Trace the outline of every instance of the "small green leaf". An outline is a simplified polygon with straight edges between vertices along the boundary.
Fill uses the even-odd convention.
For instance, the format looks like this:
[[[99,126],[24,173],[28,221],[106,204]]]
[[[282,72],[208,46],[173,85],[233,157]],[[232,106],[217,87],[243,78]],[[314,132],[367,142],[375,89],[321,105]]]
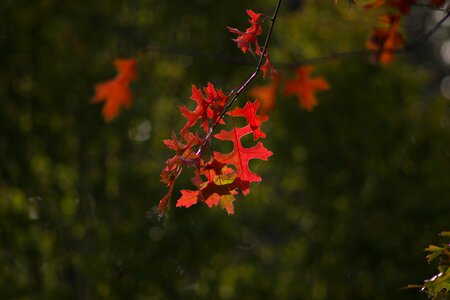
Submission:
[[[429,245],[425,250],[425,251],[432,252],[430,254],[426,256],[426,258],[428,262],[429,263],[438,257],[444,250],[444,248],[433,245]]]

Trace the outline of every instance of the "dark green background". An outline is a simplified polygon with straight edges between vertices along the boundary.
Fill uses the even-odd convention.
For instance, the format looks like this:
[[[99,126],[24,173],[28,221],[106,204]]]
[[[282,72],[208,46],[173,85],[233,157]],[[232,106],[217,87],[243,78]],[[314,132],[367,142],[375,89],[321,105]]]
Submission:
[[[353,57],[316,65],[315,75],[325,76],[333,89],[319,94],[320,104],[312,113],[299,109],[295,97],[278,97],[277,108],[264,128],[268,135],[264,143],[274,154],[268,162],[254,161],[250,167],[264,178],[246,198],[238,197],[235,216],[227,216],[226,211],[200,204],[188,209],[172,209],[159,221],[155,208],[166,191],[158,176],[170,154],[161,141],[184,126],[178,105],[190,103],[190,85],[206,85],[209,81],[226,92],[239,85],[254,69],[230,59],[222,60],[202,56],[203,51],[244,59],[225,27],[246,28],[245,8],[271,14],[276,1],[178,1],[143,0],[105,1],[10,0],[0,2],[0,299],[373,299],[426,299],[415,290],[400,290],[409,283],[420,283],[435,272],[426,265],[423,248],[438,241],[435,234],[450,227],[450,125],[448,102],[432,87],[439,75],[424,63],[441,64],[429,43],[413,53],[399,55],[392,66],[383,67],[370,63],[368,57]],[[349,11],[342,0],[338,7],[325,0],[298,5],[301,1],[284,1],[270,47],[273,61],[289,62],[346,50],[361,49],[373,27],[377,12]],[[137,57],[140,77],[133,85],[133,106],[108,125],[101,118],[101,105],[90,104],[94,83],[116,76],[111,62],[118,57]],[[149,46],[184,52],[195,52],[194,56],[142,51]],[[182,178],[176,188],[192,188],[188,176]],[[283,70],[285,78],[293,75]]]

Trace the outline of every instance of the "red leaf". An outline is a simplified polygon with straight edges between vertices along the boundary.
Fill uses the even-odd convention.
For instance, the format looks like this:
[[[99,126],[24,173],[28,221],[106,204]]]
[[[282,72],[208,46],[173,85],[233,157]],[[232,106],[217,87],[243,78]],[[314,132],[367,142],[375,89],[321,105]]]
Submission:
[[[206,182],[201,182],[199,185],[199,190],[195,191],[187,190],[181,190],[182,196],[177,202],[176,207],[188,207],[201,201],[206,203],[210,207],[218,205],[227,210],[228,214],[234,214],[234,207],[232,203],[235,199],[233,195],[237,194],[236,189],[240,186],[240,182],[236,177],[236,172],[230,168],[227,167],[223,164],[213,159],[211,162],[207,164],[202,168],[201,175],[206,176]]]
[[[176,155],[166,161],[166,166],[161,173],[161,181],[167,185],[170,190],[159,203],[160,216],[169,205],[174,185],[185,166],[195,166],[195,175],[192,181],[198,190],[181,190],[181,196],[176,203],[176,207],[189,207],[199,202],[204,202],[210,207],[219,205],[230,214],[234,214],[234,206],[235,196],[240,191],[245,195],[249,193],[250,182],[259,182],[262,178],[250,171],[248,164],[250,159],[260,159],[265,160],[273,154],[259,142],[253,147],[248,148],[243,146],[240,139],[244,136],[253,133],[255,140],[265,136],[261,129],[261,124],[269,118],[255,115],[260,102],[247,102],[243,108],[237,108],[227,114],[233,117],[244,117],[249,125],[241,128],[235,128],[231,131],[222,131],[214,136],[218,139],[232,141],[234,145],[232,153],[225,154],[214,152],[209,163],[205,164],[201,157],[201,149],[204,145],[204,140],[195,134],[187,130],[196,124],[198,119],[202,119],[202,126],[208,133],[212,122],[216,123],[226,104],[227,98],[221,91],[215,90],[211,83],[204,90],[205,95],[194,86],[192,99],[197,102],[197,108],[193,111],[181,109],[188,121],[182,132],[183,141],[179,141],[175,135],[169,140],[164,140],[164,144],[170,149],[175,151]]]
[[[322,77],[310,78],[310,74],[314,68],[311,66],[307,66],[305,67],[298,67],[296,70],[297,78],[293,80],[288,80],[285,85],[284,92],[285,95],[297,95],[299,99],[299,105],[307,110],[311,111],[317,104],[317,100],[315,94],[316,91],[326,90],[330,89],[329,85],[326,80]]]
[[[95,103],[104,101],[103,114],[105,120],[109,121],[118,115],[120,107],[124,106],[128,108],[131,104],[131,98],[132,96],[129,87],[130,82],[137,78],[136,65],[136,59],[120,59],[113,62],[118,74],[114,79],[100,83],[95,86],[95,94],[91,101]]]
[[[192,88],[192,94],[191,99],[197,102],[197,107],[192,111],[188,110],[185,106],[181,106],[180,109],[182,113],[188,120],[181,132],[182,135],[186,134],[187,130],[195,125],[200,118],[201,122],[203,128],[206,133],[210,125],[214,123],[217,120],[225,105],[227,100],[227,96],[220,90],[215,89],[212,83],[208,83],[207,87],[203,89],[205,96],[203,94],[201,90],[193,85]]]
[[[385,28],[375,28],[374,32],[366,44],[366,48],[373,50],[377,50],[376,57],[379,62],[383,64],[387,64],[393,62],[393,52],[396,50],[401,48],[404,44],[404,40],[402,36],[398,31],[400,16],[391,14],[380,17],[380,22],[388,26]]]
[[[262,132],[260,127],[262,123],[268,120],[268,116],[261,116],[255,115],[260,105],[257,99],[252,104],[249,100],[243,108],[236,107],[233,111],[228,112],[228,115],[235,116],[240,116],[245,117],[253,132],[254,139],[255,141],[260,138],[266,138],[266,133]]]
[[[182,196],[177,202],[176,207],[185,207],[187,208],[197,203],[198,201],[199,191],[183,190],[181,190]]]
[[[230,32],[238,35],[237,39],[233,39],[237,44],[238,48],[240,48],[245,54],[247,50],[252,54],[256,53],[257,56],[261,55],[260,46],[259,46],[257,37],[262,33],[261,25],[262,19],[261,20],[262,15],[254,12],[251,10],[246,10],[247,14],[252,18],[249,21],[251,25],[245,32],[243,32],[235,28],[227,27]]]
[[[235,128],[230,131],[225,131],[223,130],[214,136],[220,140],[227,140],[233,142],[234,146],[232,152],[225,154],[214,152],[213,156],[218,161],[225,164],[231,164],[235,166],[237,173],[237,177],[244,182],[257,182],[261,181],[261,177],[251,171],[248,166],[249,160],[256,159],[267,160],[272,154],[272,152],[266,149],[260,141],[254,146],[250,148],[247,148],[242,145],[240,139],[244,136],[253,132],[250,125],[240,128]],[[244,194],[248,194],[249,188],[244,186],[242,190]]]
[[[169,189],[165,196],[160,201],[158,207],[158,213],[160,217],[163,215],[166,209],[166,208],[170,206],[172,191],[173,193],[174,181],[169,184]]]
[[[161,173],[161,180],[169,189],[167,193],[159,203],[159,214],[162,215],[167,207],[170,205],[171,197],[175,183],[182,171],[184,166],[191,166],[193,165],[198,167],[200,164],[200,158],[192,148],[202,142],[196,135],[191,133],[183,136],[186,142],[186,144],[179,141],[175,135],[173,135],[172,139],[163,141],[166,146],[176,152],[176,155],[166,161],[166,166]]]

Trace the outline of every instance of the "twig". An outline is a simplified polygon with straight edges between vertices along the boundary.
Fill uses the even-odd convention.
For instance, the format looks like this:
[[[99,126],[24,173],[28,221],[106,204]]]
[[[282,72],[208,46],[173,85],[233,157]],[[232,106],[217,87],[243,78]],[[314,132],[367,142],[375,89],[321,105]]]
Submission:
[[[370,55],[379,52],[376,50],[360,49],[350,51],[334,53],[320,57],[308,58],[300,61],[288,63],[281,63],[273,62],[273,65],[280,69],[291,69],[306,65],[314,65],[339,59]],[[151,46],[141,50],[144,52],[158,52],[172,54],[184,55],[194,57],[203,57],[220,60],[231,62],[243,65],[253,65],[254,61],[246,59],[229,56],[218,53],[204,51],[190,50],[182,50],[167,48],[159,48],[155,46]],[[429,31],[418,41],[410,44],[401,49],[391,50],[394,52],[407,52],[415,50],[427,41],[442,25],[450,16],[450,10],[438,9],[425,4],[417,4],[415,5],[433,8],[433,9],[446,12],[443,18]],[[253,79],[257,74],[261,66],[263,56],[259,58],[257,71],[253,73],[241,87],[245,88]],[[273,21],[270,30],[271,31],[273,25]],[[264,47],[264,53],[267,51]],[[241,90],[238,95],[243,92]]]
[[[444,16],[431,30],[424,34],[424,36],[416,42],[405,46],[405,50],[408,51],[415,50],[413,49],[417,48],[427,41],[441,26],[450,16],[450,11],[447,11]]]
[[[280,68],[294,68],[305,65],[309,65],[321,63],[343,58],[353,57],[360,56],[368,55],[377,53],[380,50],[376,50],[360,49],[362,50],[357,50],[345,52],[335,53],[329,55],[307,59],[300,61],[292,63],[286,64],[273,64]],[[450,16],[450,11],[446,11],[446,13],[441,20],[439,20],[433,28],[427,32],[417,41],[413,43],[405,45],[403,48],[391,50],[391,51],[396,53],[413,51],[424,44],[442,25]]]
[[[448,8],[446,9],[439,7],[434,6],[430,4],[422,3],[413,3],[412,5],[416,6],[421,7],[429,8],[437,11],[448,12],[449,10]]]
[[[266,54],[270,39],[276,19],[278,14],[279,8],[281,4],[281,0],[278,0],[276,7],[272,16],[270,19],[271,23],[265,41],[262,52],[255,70],[244,82],[236,91],[232,91],[229,96],[233,95],[232,96],[219,116],[213,125],[209,129],[207,134],[204,139],[203,143],[199,149],[198,148],[197,154],[201,153],[202,149],[208,142],[210,138],[216,127],[233,104],[241,93],[245,90],[248,85],[252,82],[259,72],[261,68],[263,60]]]

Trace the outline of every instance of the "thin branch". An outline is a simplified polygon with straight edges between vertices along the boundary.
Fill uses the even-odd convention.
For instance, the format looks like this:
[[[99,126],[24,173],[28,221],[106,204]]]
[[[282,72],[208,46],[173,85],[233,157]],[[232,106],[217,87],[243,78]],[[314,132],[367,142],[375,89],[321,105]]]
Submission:
[[[210,127],[208,132],[204,139],[204,141],[202,145],[197,152],[198,155],[201,152],[203,148],[208,142],[212,134],[219,123],[238,97],[247,87],[254,79],[260,71],[264,57],[266,56],[267,50],[278,13],[281,4],[281,0],[278,1],[273,14],[271,18],[271,23],[265,41],[262,52],[255,70],[243,83],[235,92],[234,90],[228,95],[232,97],[228,102],[218,118],[212,126]]]
[[[449,11],[448,7],[447,9],[441,7],[437,7],[430,4],[422,3],[412,3],[412,5],[420,7],[429,8],[433,10],[445,12],[448,12]]]
[[[324,56],[309,58],[295,62],[287,63],[281,63],[273,62],[273,65],[280,69],[292,69],[300,66],[309,65],[313,65],[327,62],[339,59],[349,58],[361,56],[366,56],[374,54],[378,52],[377,50],[360,49],[350,51],[340,52],[329,54]],[[155,46],[150,46],[142,50],[144,52],[158,52],[170,54],[186,55],[192,57],[202,57],[225,61],[243,65],[247,65],[249,66],[254,64],[254,60],[252,61],[247,59],[224,55],[223,54],[204,51],[190,50],[183,50],[167,48],[159,48]],[[442,25],[450,16],[450,10],[440,9],[424,4],[417,4],[415,5],[427,7],[446,12],[444,16],[431,30],[424,34],[422,38],[415,42],[408,45],[401,49],[393,50],[393,52],[407,52],[415,50],[427,41]],[[259,71],[262,61],[263,55],[258,62],[257,72],[252,73],[252,74],[243,85],[243,90],[250,83]],[[269,30],[271,31],[274,22]],[[266,51],[266,46],[264,49],[264,54]],[[268,19],[273,20],[273,18]]]
[[[357,50],[345,52],[335,53],[329,55],[307,59],[300,61],[287,64],[277,64],[275,63],[273,64],[279,68],[294,68],[305,65],[310,65],[322,63],[338,59],[376,54],[379,50],[360,49],[362,50]],[[392,52],[398,53],[414,51],[421,46],[430,39],[433,34],[439,29],[446,20],[450,18],[450,11],[446,11],[446,14],[438,21],[434,27],[427,32],[417,41],[410,44],[405,45],[404,48],[392,50]]]
[[[415,49],[417,48],[427,41],[442,25],[450,16],[450,11],[447,11],[441,20],[438,22],[436,24],[431,30],[424,34],[424,36],[416,42],[409,45],[406,45],[405,48],[406,51],[410,51]]]

